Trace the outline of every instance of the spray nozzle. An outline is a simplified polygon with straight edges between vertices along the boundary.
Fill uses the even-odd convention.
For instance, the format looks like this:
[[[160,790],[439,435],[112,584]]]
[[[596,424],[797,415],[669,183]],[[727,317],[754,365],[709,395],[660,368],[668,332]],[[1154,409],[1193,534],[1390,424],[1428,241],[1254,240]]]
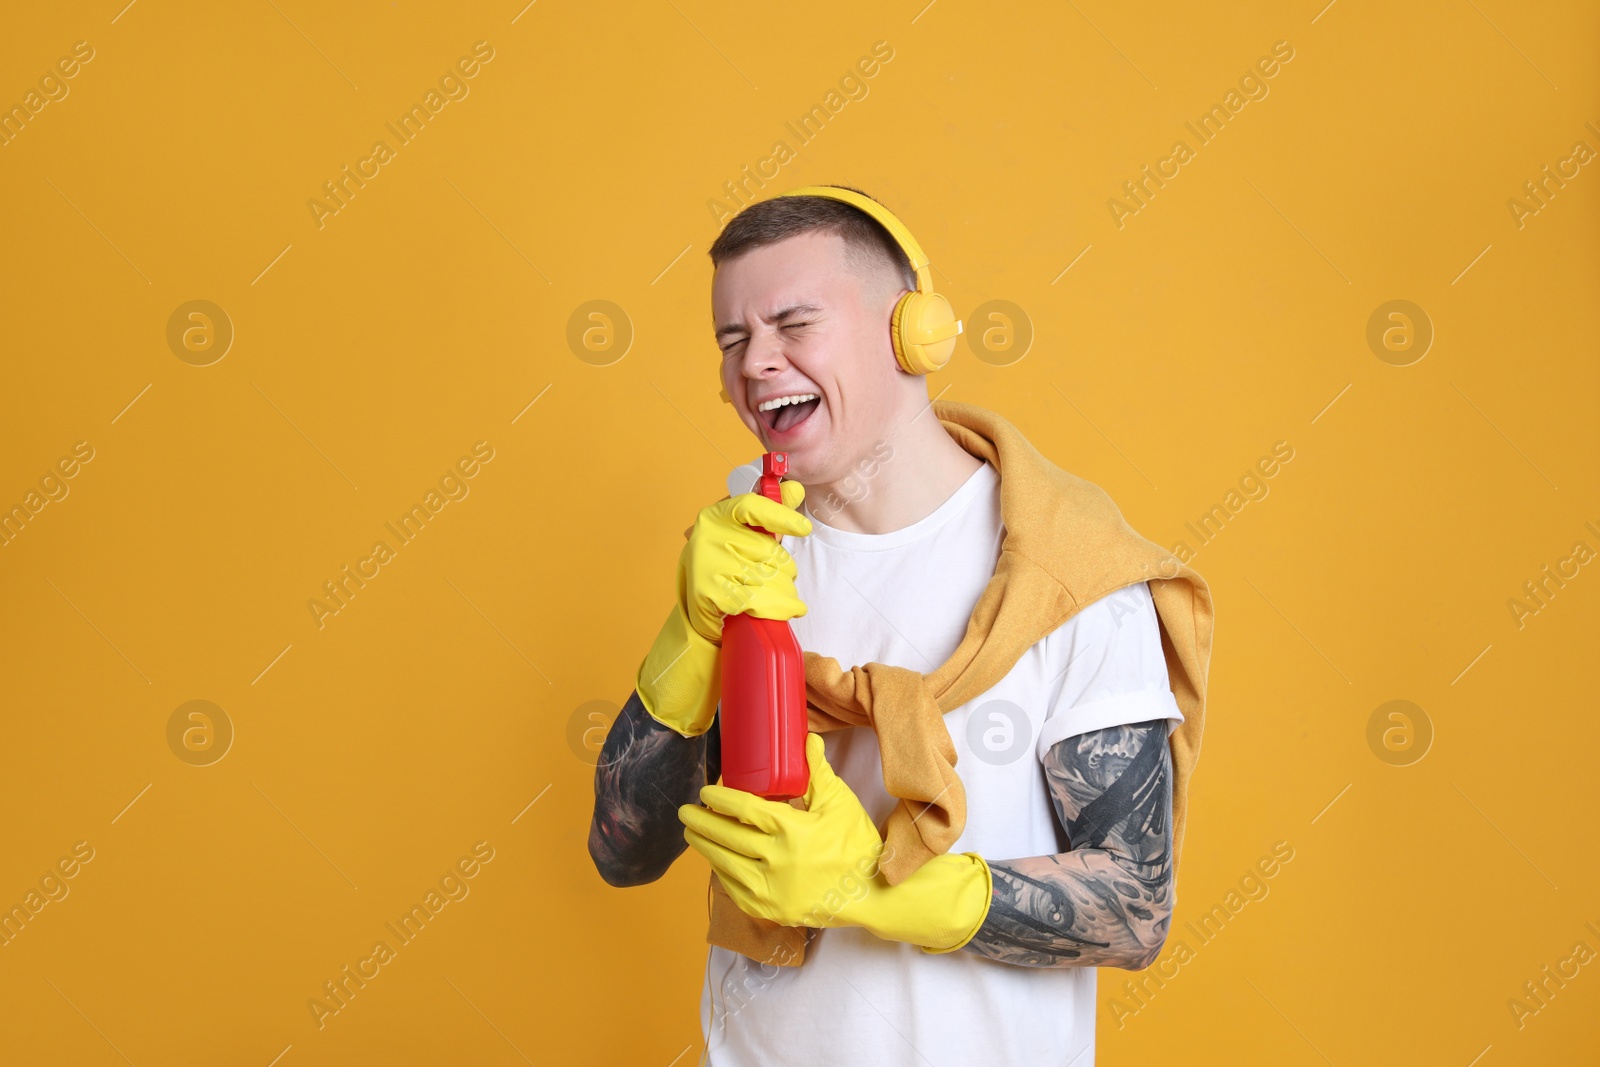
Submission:
[[[763,471],[756,490],[768,498],[778,502],[782,500],[780,485],[782,477],[788,473],[788,457],[786,452],[768,452],[763,457]]]

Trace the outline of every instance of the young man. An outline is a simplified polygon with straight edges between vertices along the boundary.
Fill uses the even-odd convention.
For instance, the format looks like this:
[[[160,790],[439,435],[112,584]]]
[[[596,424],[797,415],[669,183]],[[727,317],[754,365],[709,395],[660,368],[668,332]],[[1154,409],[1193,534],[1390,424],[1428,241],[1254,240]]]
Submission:
[[[682,552],[677,602],[612,729],[598,765],[589,849],[601,875],[617,887],[657,880],[689,844],[713,865],[713,886],[748,916],[714,916],[701,1016],[709,1063],[733,1067],[780,1064],[1092,1064],[1098,966],[1138,970],[1154,962],[1165,940],[1175,897],[1174,789],[1181,801],[1197,748],[1211,625],[1210,597],[1196,574],[1168,559],[1159,618],[1150,582],[1128,577],[1135,558],[1145,570],[1158,550],[1128,528],[1093,485],[1061,472],[982,408],[931,401],[926,380],[906,370],[891,333],[893,309],[907,291],[924,289],[903,244],[871,213],[824,195],[786,195],[746,207],[711,246],[715,332],[731,404],[763,448],[789,454],[782,504],[750,492],[760,462],[733,471],[728,497],[700,511]],[[801,808],[717,785],[718,640],[727,614],[789,619],[807,656],[811,787]],[[893,688],[887,679],[948,678],[981,641],[980,629],[1021,626],[999,601],[1066,605],[1039,626],[1040,638],[1004,657],[1008,669],[956,706],[913,728],[903,707],[916,689]],[[938,795],[908,784],[908,746],[948,773]],[[1057,486],[1059,503],[1035,514],[1035,502],[1001,489]],[[893,870],[890,842],[927,845]],[[785,933],[803,934],[800,951],[766,953]],[[1181,743],[1168,740],[1192,712]]]

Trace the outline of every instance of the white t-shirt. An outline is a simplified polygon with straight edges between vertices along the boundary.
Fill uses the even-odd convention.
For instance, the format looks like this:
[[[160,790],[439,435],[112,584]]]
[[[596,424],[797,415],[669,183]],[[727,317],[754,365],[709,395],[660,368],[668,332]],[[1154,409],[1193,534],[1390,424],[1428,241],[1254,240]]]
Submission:
[[[818,930],[800,967],[763,966],[739,953],[711,945],[700,1008],[707,1063],[716,1067],[856,1067],[951,1067],[1003,1063],[1045,1067],[1089,1067],[1093,1062],[1096,974],[1092,967],[1035,968],[1003,963],[964,951],[929,955],[915,945],[882,940],[858,927]],[[964,832],[949,850],[999,860],[1060,853],[1069,847],[1048,792],[1041,759],[1051,746],[1064,738],[1106,727],[1166,718],[1170,734],[1183,719],[1170,688],[1150,589],[1141,581],[1092,603],[1029,649],[1005,678],[977,699],[945,714],[968,807]],[[782,539],[797,564],[796,588],[809,613],[791,621],[802,649],[836,658],[843,669],[875,661],[931,673],[954,652],[998,559],[1002,532],[999,474],[987,462],[933,512],[906,528],[883,534],[861,534],[827,526],[802,504],[813,523],[812,535]],[[854,727],[824,733],[827,760],[880,826],[898,801],[884,789],[877,736],[870,728]],[[761,469],[757,460],[729,474],[729,493],[750,492]]]

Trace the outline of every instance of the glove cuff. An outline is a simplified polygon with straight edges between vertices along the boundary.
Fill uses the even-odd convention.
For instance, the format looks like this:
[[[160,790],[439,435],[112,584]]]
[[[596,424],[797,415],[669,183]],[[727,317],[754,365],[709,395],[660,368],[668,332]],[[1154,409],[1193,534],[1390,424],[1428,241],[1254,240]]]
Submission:
[[[959,858],[969,858],[974,869],[951,865],[954,872],[951,878],[954,901],[949,928],[960,940],[946,948],[920,946],[925,953],[942,954],[957,951],[966,945],[983,925],[992,902],[992,873],[983,858],[977,852],[964,852]],[[935,859],[956,859],[947,855]]]
[[[636,690],[645,709],[654,719],[685,737],[699,736],[709,730],[720,698],[720,648],[706,639],[691,626],[679,606],[675,604],[636,676]]]
[[[930,953],[948,953],[963,947],[974,936],[989,913],[993,882],[987,865],[976,852],[934,855],[903,881],[893,886],[879,885],[863,899],[858,911],[845,920],[846,924],[863,926],[876,936],[886,940],[915,944]]]

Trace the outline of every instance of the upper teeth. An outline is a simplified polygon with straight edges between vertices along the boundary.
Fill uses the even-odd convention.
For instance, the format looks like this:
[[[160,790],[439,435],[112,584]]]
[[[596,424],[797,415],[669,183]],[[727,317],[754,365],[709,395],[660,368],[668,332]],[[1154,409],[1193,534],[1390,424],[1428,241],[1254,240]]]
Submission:
[[[809,393],[774,398],[759,405],[758,410],[763,411],[776,409],[791,404],[803,402],[819,398],[819,394]]]

